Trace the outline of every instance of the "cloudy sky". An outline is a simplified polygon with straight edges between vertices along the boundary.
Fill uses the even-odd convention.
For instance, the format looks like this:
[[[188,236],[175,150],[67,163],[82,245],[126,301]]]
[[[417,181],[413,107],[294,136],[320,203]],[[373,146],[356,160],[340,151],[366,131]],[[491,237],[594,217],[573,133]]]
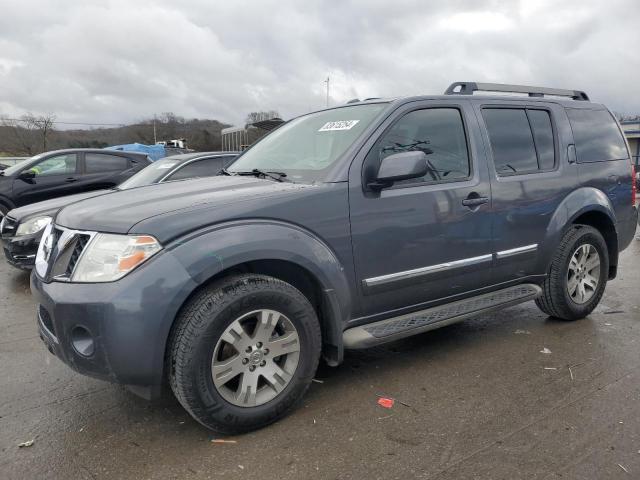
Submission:
[[[393,0],[290,1],[282,0],[239,1],[193,0],[3,0],[0,21],[0,116],[15,116],[26,112],[55,115],[59,121],[131,123],[168,110],[184,117],[214,118],[231,123],[241,122],[249,111],[276,109],[286,118],[325,106],[325,77],[331,77],[330,101],[332,105],[357,97],[439,94],[454,80],[469,80],[527,84],[580,89],[619,112],[640,113],[640,0],[573,1]]]

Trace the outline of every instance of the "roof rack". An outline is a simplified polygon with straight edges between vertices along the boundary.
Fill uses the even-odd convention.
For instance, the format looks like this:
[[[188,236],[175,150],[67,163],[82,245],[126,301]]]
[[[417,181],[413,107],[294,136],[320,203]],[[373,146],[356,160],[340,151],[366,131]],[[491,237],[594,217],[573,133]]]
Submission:
[[[472,95],[476,91],[500,92],[519,93],[526,94],[531,97],[543,97],[546,95],[566,97],[581,101],[589,101],[589,98],[585,92],[577,90],[571,90],[551,88],[491,83],[463,82],[454,82],[445,90],[445,95]]]

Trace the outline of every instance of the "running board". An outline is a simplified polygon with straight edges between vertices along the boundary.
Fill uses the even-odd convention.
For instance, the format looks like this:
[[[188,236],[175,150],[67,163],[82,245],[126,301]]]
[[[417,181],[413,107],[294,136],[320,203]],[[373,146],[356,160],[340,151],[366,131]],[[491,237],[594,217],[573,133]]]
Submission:
[[[343,334],[344,347],[350,349],[360,349],[414,335],[464,320],[471,317],[495,310],[511,306],[534,299],[540,295],[542,291],[539,286],[532,284],[522,284],[485,294],[412,313],[348,329]]]

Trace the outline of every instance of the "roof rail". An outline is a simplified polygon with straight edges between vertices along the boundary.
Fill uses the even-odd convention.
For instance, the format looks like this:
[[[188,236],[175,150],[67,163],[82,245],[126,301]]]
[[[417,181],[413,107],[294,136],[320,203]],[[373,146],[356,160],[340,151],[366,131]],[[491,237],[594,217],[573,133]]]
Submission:
[[[501,92],[518,93],[527,94],[531,97],[543,97],[546,95],[566,97],[581,101],[589,101],[589,98],[585,92],[577,90],[571,90],[551,88],[491,83],[463,82],[454,82],[445,90],[445,95],[472,95],[476,91]]]

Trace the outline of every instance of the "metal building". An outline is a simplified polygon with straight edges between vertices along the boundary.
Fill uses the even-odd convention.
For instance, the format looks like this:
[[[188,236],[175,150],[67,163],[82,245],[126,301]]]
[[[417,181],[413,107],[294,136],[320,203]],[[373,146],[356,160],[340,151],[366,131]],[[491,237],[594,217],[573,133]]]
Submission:
[[[221,130],[222,151],[243,151],[259,139],[285,122],[280,118],[271,118],[246,124],[244,127],[229,127]]]
[[[636,166],[636,170],[640,169],[640,118],[635,120],[624,120],[620,122],[629,145],[633,162]]]

